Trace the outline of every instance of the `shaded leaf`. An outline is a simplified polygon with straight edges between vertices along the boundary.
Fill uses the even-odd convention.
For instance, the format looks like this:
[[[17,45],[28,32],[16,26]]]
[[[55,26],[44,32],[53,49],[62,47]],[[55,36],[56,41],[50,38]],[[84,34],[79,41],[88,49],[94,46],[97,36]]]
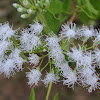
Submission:
[[[54,95],[54,100],[58,100],[58,93],[56,93],[55,97]]]
[[[98,12],[93,6],[90,2],[90,0],[84,0],[85,2],[85,4],[88,10],[94,14],[97,15],[98,13]]]
[[[69,42],[65,39],[62,40],[61,48],[66,51],[67,50],[69,50],[69,46],[70,46]]]
[[[80,15],[80,21],[85,24],[89,22],[89,17],[83,12],[81,12]]]
[[[63,5],[63,10],[66,12],[70,10],[71,8],[71,0],[64,0]]]
[[[47,10],[44,14],[44,15],[46,22],[46,23],[51,30],[52,30],[56,35],[59,30],[60,26],[60,22],[53,14],[53,13]]]
[[[50,11],[55,14],[61,13],[63,10],[63,6],[61,1],[59,0],[56,0],[52,1],[48,9]]]
[[[34,88],[31,89],[30,99],[28,100],[35,100],[35,95]]]

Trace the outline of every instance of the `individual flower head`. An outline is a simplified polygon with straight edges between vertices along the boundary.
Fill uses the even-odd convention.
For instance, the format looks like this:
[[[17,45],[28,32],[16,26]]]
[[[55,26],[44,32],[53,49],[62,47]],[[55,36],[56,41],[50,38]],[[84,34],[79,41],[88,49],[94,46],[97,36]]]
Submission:
[[[33,69],[29,72],[26,72],[26,77],[27,77],[29,81],[28,83],[27,81],[28,85],[33,86],[38,85],[38,83],[42,74],[41,73],[38,69]]]
[[[36,35],[38,35],[42,32],[43,28],[43,25],[39,24],[41,23],[35,22],[34,24],[30,24],[30,26],[29,30]]]
[[[46,38],[45,42],[46,40],[46,43],[47,47],[48,45],[48,49],[49,57],[53,59],[55,63],[59,63],[63,62],[65,58],[62,52],[62,50],[58,42],[58,40],[57,36],[53,35],[55,36],[53,36]]]
[[[93,89],[95,92],[95,89],[100,89],[100,82],[97,81],[100,81],[100,79],[95,73],[93,76],[89,77],[87,81],[86,80],[87,85],[91,86],[88,88],[88,91],[89,93],[92,92]]]
[[[44,79],[42,80],[46,87],[47,86],[49,86],[47,85],[51,82],[55,83],[59,80],[58,79],[54,73],[46,73],[46,75]]]
[[[84,53],[83,58],[83,60],[82,64],[84,67],[89,66],[91,66],[93,62],[92,54],[91,51],[89,52]]]
[[[95,60],[95,64],[96,62],[99,67],[100,65],[100,50],[98,49],[94,50],[95,55],[94,53]]]
[[[100,29],[96,30],[98,29],[95,29],[95,38],[94,42],[93,40],[94,44],[98,45],[100,42]]]
[[[89,26],[91,27],[89,29],[88,27],[83,25],[81,29],[81,33],[83,37],[84,36],[86,39],[86,40],[93,36],[94,36],[94,31],[95,33],[93,26]]]
[[[6,41],[0,41],[0,49],[1,47],[0,52],[0,58],[2,55],[2,58],[7,51],[8,50],[10,50],[9,46],[13,45],[12,44],[12,42]]]
[[[79,65],[82,63],[83,54],[81,46],[79,44],[79,49],[75,48],[77,47],[72,47],[71,50],[73,52],[67,52],[67,54],[69,57],[70,58],[74,61]]]
[[[12,27],[8,24],[10,23],[3,23],[5,24],[0,24],[0,39],[4,41],[5,40],[8,38],[8,39],[12,37],[10,36],[12,36],[18,31],[16,30],[12,30]]]
[[[14,61],[13,59],[8,59],[3,62],[4,63],[1,69],[2,73],[4,73],[5,77],[9,77],[8,78],[14,74],[15,74],[15,70],[18,71]]]
[[[68,86],[69,87],[73,88],[74,90],[74,85],[77,81],[77,78],[76,73],[75,73],[71,71],[65,78],[64,76],[63,83],[63,84]]]
[[[98,75],[95,74],[95,69],[92,67],[88,67],[86,69],[86,67],[79,71],[79,73],[80,73],[78,78],[80,78],[78,80],[82,82],[82,86],[84,87],[88,87],[88,92],[92,92],[93,89],[95,91],[96,87],[98,89],[100,85],[100,83],[98,81],[100,80],[98,76]],[[83,70],[83,71],[82,72],[82,70]]]
[[[39,61],[39,56],[36,54],[29,54],[29,57],[28,58],[30,63],[36,65],[34,66],[38,65]]]
[[[62,73],[63,77],[67,77],[70,73],[71,71],[72,73],[72,69],[69,67],[68,62],[65,62],[63,63],[58,67],[61,72],[62,70]]]
[[[62,31],[60,32],[63,38],[66,37],[67,37],[68,41],[70,38],[74,38],[76,34],[76,24],[71,22],[70,25],[66,24],[62,25],[61,29],[62,27]]]
[[[49,48],[53,48],[58,47],[60,46],[58,42],[59,42],[59,38],[55,35],[54,35],[50,37],[47,37],[45,41],[46,41],[46,42],[49,47]]]
[[[16,65],[19,70],[22,70],[22,66],[24,62],[27,62],[21,57],[20,56],[21,50],[20,50],[17,48],[15,48],[13,52],[8,56],[12,59],[13,59]]]
[[[22,31],[22,36],[20,36],[20,41],[21,41],[20,45],[21,43],[21,48],[26,51],[33,51],[31,50],[35,49],[41,45],[41,42],[40,37],[36,36],[37,35],[31,34],[29,33],[28,29],[26,29]]]
[[[97,40],[100,41],[100,34],[97,35]]]
[[[61,71],[61,77],[62,75],[64,79],[63,80],[63,84],[68,86],[69,87],[73,88],[74,90],[74,85],[77,81],[76,73],[74,73],[70,67],[69,68],[68,62],[65,62],[60,65],[55,67],[59,68],[59,71]]]
[[[60,48],[56,48],[49,51],[49,57],[53,59],[56,64],[61,63],[65,60],[65,58],[63,54],[61,49]]]

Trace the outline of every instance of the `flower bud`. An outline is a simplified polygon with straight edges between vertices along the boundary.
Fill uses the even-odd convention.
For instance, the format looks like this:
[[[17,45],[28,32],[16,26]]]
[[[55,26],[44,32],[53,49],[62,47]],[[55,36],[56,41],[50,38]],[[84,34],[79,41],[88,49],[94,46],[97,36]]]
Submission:
[[[24,12],[28,11],[24,8],[21,7],[16,9],[18,10],[16,11],[20,12]]]
[[[35,10],[29,9],[27,11],[28,14],[34,14],[35,12]]]
[[[43,3],[42,3],[39,1],[37,1],[37,3],[42,9],[43,7]]]
[[[29,4],[28,0],[23,0],[23,5],[26,6]]]
[[[16,3],[11,4],[14,6],[12,7],[18,8],[22,6]]]
[[[48,0],[46,0],[44,4],[44,5],[46,8],[50,5],[50,1]]]
[[[24,19],[30,17],[30,14],[22,14],[21,17],[22,18]]]

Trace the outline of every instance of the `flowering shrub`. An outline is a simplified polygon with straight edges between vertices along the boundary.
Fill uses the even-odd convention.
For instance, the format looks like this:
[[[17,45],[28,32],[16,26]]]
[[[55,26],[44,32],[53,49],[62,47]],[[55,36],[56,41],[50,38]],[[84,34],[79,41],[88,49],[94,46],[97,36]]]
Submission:
[[[62,83],[70,88],[74,89],[74,84],[79,84],[80,86],[87,87],[89,93],[96,89],[100,89],[100,83],[99,72],[98,74],[96,68],[100,69],[100,51],[98,46],[100,42],[100,30],[98,29],[94,29],[93,26],[88,27],[84,25],[81,28],[76,26],[76,24],[72,22],[77,12],[85,13],[88,17],[93,18],[94,18],[94,15],[98,15],[98,10],[95,9],[90,2],[85,0],[84,2],[90,6],[91,7],[87,10],[91,12],[90,16],[83,8],[81,8],[82,3],[77,0],[77,8],[74,13],[71,19],[66,23],[62,24],[60,28],[60,22],[61,24],[64,20],[64,15],[61,16],[62,12],[63,13],[70,10],[70,6],[67,10],[67,8],[64,4],[69,1],[70,3],[70,0],[66,0],[62,2],[59,0],[53,0],[55,1],[49,0],[33,0],[35,1],[29,0],[18,0],[20,1],[22,5],[15,3],[13,5],[16,9],[17,7],[17,12],[26,13],[21,15],[22,18],[27,18],[33,14],[37,14],[37,16],[34,22],[20,32],[19,29],[15,30],[12,29],[12,25],[11,27],[8,22],[1,24],[0,25],[0,73],[4,73],[4,76],[8,78],[14,75],[16,71],[22,71],[23,69],[22,65],[26,62],[31,64],[32,65],[33,65],[32,69],[28,69],[31,71],[27,72],[26,73],[26,77],[30,80],[26,83],[32,87],[34,87],[39,84],[38,83],[39,81],[43,82],[46,87],[48,87],[49,86],[46,98],[46,100],[48,100],[52,83],[62,82]],[[54,3],[56,7],[58,5],[56,4],[62,5],[59,11],[57,12],[54,7],[53,5]],[[46,64],[45,66],[41,66],[44,61],[44,57],[48,59]],[[87,43],[87,42],[90,38],[92,40],[92,44],[90,47]],[[42,76],[42,72],[44,71],[46,72],[44,78]],[[57,16],[53,14],[58,14],[58,12],[60,17],[56,18],[56,17]],[[65,11],[64,11],[63,7],[66,7]],[[28,56],[25,55],[27,52]],[[58,33],[59,27],[60,31]],[[93,9],[90,11],[90,8]],[[71,67],[74,65],[74,68]],[[77,45],[76,41],[78,41]],[[38,19],[39,21],[36,20]]]

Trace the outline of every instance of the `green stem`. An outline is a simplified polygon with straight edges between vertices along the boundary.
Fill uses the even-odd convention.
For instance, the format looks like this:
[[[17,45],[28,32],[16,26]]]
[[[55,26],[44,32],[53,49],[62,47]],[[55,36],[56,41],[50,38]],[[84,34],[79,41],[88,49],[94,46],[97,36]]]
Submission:
[[[39,69],[43,61],[43,59],[42,59],[38,67]]]
[[[92,46],[86,49],[87,50],[91,49],[95,46],[93,44]]]
[[[50,71],[51,73],[51,64],[50,57],[49,59]]]
[[[49,98],[50,93],[52,85],[52,82],[50,82],[47,93],[46,98],[45,100],[48,100]]]
[[[69,18],[68,25],[73,21],[76,16],[78,9],[77,7],[75,10],[75,11],[70,19]]]
[[[49,63],[49,62],[41,69],[40,73],[41,72],[46,68]]]

